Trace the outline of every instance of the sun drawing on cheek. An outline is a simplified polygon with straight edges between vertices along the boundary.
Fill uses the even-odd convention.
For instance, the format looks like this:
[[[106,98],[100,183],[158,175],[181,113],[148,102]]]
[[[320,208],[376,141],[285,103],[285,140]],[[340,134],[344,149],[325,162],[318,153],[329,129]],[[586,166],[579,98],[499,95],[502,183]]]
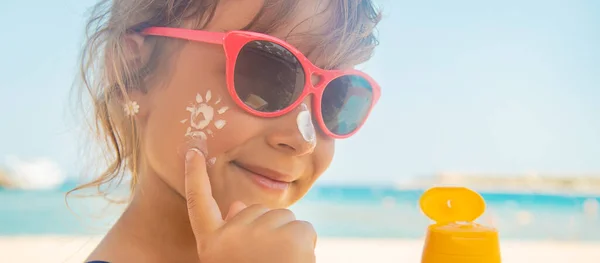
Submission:
[[[198,137],[202,139],[206,139],[208,135],[213,136],[214,132],[211,128],[213,127],[218,130],[222,129],[226,125],[227,121],[218,118],[229,109],[225,106],[216,109],[221,101],[221,98],[216,99],[213,104],[211,101],[212,98],[210,89],[203,98],[201,94],[196,95],[195,103],[192,105],[187,107],[186,110],[190,112],[190,117],[181,121],[184,124],[189,122],[189,126],[186,131],[185,136],[188,137]]]

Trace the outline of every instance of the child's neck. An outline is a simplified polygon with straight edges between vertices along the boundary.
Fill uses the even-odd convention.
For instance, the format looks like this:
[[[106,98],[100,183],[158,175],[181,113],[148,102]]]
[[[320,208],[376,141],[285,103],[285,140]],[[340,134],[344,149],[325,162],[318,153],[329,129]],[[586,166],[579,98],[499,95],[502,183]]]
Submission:
[[[153,171],[144,171],[138,184],[131,203],[105,239],[113,240],[117,243],[124,243],[135,251],[146,253],[154,259],[166,260],[170,262],[180,262],[179,259],[188,259],[184,262],[195,262],[188,260],[192,258],[197,260],[196,243],[189,221],[185,199],[168,185]]]

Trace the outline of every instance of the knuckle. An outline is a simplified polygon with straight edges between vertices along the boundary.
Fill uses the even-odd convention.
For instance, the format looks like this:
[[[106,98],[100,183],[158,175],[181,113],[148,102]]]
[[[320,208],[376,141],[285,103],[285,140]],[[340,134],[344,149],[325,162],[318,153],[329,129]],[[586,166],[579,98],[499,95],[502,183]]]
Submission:
[[[283,238],[288,242],[303,246],[304,245],[310,246],[310,244],[314,244],[314,240],[316,237],[316,232],[312,224],[306,221],[298,220],[289,223],[287,229],[284,234]]]
[[[197,194],[191,191],[186,192],[187,208],[190,210],[194,209],[197,205],[198,203],[197,198]]]
[[[253,227],[246,230],[246,236],[251,238],[253,240],[260,240],[264,238],[265,234],[266,233],[264,228],[257,227]]]
[[[286,218],[292,221],[296,220],[296,216],[295,215],[291,210],[287,209],[276,209],[268,212],[269,213],[275,216],[280,217]]]
[[[256,210],[265,210],[269,209],[264,205],[260,204],[254,204],[250,205],[247,209]]]
[[[301,220],[297,220],[293,222],[293,223],[298,230],[299,231],[303,233],[310,234],[315,234],[316,232],[315,228],[314,227],[310,222]]]
[[[245,209],[248,209],[250,211],[254,211],[252,212],[263,214],[270,210],[269,209],[267,206],[260,204],[254,204],[249,207]]]

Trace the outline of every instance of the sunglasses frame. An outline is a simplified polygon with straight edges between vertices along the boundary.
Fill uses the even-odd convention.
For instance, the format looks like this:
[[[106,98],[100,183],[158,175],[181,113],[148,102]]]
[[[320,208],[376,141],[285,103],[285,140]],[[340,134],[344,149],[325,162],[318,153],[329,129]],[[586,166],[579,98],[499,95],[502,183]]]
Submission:
[[[312,101],[313,111],[319,114],[313,114],[316,118],[321,129],[326,135],[336,139],[340,139],[347,138],[353,135],[363,126],[381,95],[380,87],[370,76],[363,72],[354,69],[346,70],[328,70],[322,69],[316,66],[297,49],[290,44],[278,38],[269,35],[247,31],[214,32],[208,31],[179,28],[161,27],[150,27],[141,31],[141,35],[159,36],[206,43],[222,45],[226,56],[226,83],[228,91],[231,97],[239,107],[252,114],[261,117],[269,118],[282,116],[292,111],[301,104],[308,95],[313,95]],[[234,74],[237,58],[240,52],[245,45],[253,41],[267,41],[282,46],[294,55],[304,70],[305,78],[303,90],[297,99],[292,104],[285,108],[274,112],[264,112],[258,111],[247,105],[240,99],[235,89],[234,82]],[[322,99],[324,91],[328,84],[335,79],[347,75],[353,75],[361,77],[368,81],[371,88],[372,95],[371,104],[365,116],[354,130],[347,134],[335,134],[328,129],[324,121],[321,106]],[[314,85],[312,83],[312,76],[320,77],[318,83]]]

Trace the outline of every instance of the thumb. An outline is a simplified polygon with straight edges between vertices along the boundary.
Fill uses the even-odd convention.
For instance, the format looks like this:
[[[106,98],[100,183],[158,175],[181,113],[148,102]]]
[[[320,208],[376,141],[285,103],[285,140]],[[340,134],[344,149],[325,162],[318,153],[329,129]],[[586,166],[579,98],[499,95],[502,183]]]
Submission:
[[[225,219],[225,221],[227,221],[234,217],[236,215],[247,207],[244,203],[239,201],[236,201],[232,203],[230,207],[227,215]]]
[[[209,179],[206,168],[206,162],[204,154],[196,148],[192,148],[186,153],[185,172],[185,192],[189,217],[192,228],[196,237],[203,236],[216,230],[224,223],[218,206],[212,195],[211,185]]]

